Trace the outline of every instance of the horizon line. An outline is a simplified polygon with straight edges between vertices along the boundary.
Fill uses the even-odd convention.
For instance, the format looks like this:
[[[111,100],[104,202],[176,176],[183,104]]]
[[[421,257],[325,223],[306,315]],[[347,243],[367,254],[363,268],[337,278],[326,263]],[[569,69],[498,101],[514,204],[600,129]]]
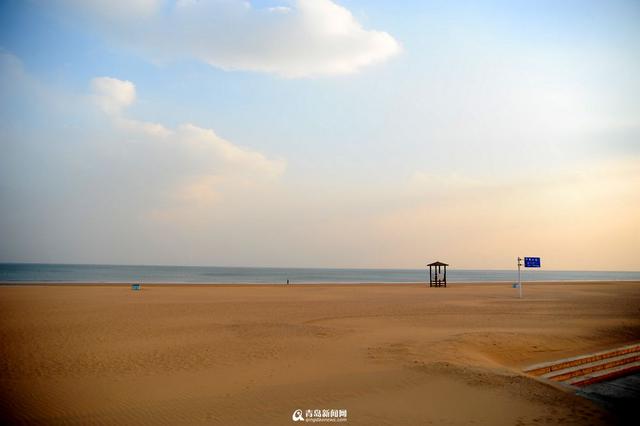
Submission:
[[[424,270],[423,268],[377,267],[338,267],[304,266],[273,266],[219,265],[189,265],[167,264],[142,264],[129,263],[125,264],[109,263],[80,263],[58,262],[40,262],[0,261],[0,265],[45,265],[68,266],[111,266],[140,267],[171,267],[194,268],[228,268],[251,269],[297,269],[301,270],[308,269],[331,270],[389,270],[412,271]],[[597,269],[548,269],[542,268],[527,268],[522,270],[537,270],[551,272],[617,272],[640,273],[640,269],[619,269],[615,270]],[[512,271],[512,268],[472,268],[468,267],[452,268],[450,263],[448,267],[450,270],[465,271]],[[424,269],[429,269],[426,264]],[[515,264],[513,269],[518,269]]]

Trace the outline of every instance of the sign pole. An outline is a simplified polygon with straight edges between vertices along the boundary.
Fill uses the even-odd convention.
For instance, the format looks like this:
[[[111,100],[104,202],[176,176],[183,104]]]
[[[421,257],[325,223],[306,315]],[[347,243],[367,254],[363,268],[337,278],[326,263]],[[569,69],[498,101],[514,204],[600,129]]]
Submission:
[[[522,259],[519,257],[517,258],[518,272],[518,282],[519,294],[519,298],[522,298],[522,292],[521,273],[521,268],[522,264],[521,263]]]
[[[541,262],[540,257],[524,257],[524,267],[529,268],[541,268]],[[521,271],[522,261],[523,259],[518,256],[517,260],[518,272],[518,278],[519,298],[522,298],[522,292]]]

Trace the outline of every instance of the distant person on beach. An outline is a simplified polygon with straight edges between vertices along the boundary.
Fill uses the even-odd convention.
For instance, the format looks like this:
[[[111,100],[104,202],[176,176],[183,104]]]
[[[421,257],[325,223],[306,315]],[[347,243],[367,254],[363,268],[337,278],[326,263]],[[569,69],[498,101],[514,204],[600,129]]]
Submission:
[[[287,279],[287,285],[289,285],[290,281],[289,283],[289,279]]]

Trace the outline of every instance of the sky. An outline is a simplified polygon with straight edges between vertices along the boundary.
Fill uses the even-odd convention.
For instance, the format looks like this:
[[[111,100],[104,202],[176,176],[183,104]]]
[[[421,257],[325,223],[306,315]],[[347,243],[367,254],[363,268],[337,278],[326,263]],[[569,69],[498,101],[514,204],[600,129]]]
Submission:
[[[640,270],[640,1],[566,1],[196,0],[0,0],[0,262],[25,262],[240,266],[420,268],[437,259],[457,268],[513,269],[516,256],[542,256],[543,268],[559,270]]]

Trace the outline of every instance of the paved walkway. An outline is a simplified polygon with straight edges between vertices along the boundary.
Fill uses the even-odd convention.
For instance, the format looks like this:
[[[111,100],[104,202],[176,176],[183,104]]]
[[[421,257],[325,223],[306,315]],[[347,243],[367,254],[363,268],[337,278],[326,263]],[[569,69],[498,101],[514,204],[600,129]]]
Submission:
[[[633,413],[633,409],[640,403],[640,372],[632,375],[594,384],[581,388],[577,393],[583,396],[601,403],[621,417],[624,418]]]

